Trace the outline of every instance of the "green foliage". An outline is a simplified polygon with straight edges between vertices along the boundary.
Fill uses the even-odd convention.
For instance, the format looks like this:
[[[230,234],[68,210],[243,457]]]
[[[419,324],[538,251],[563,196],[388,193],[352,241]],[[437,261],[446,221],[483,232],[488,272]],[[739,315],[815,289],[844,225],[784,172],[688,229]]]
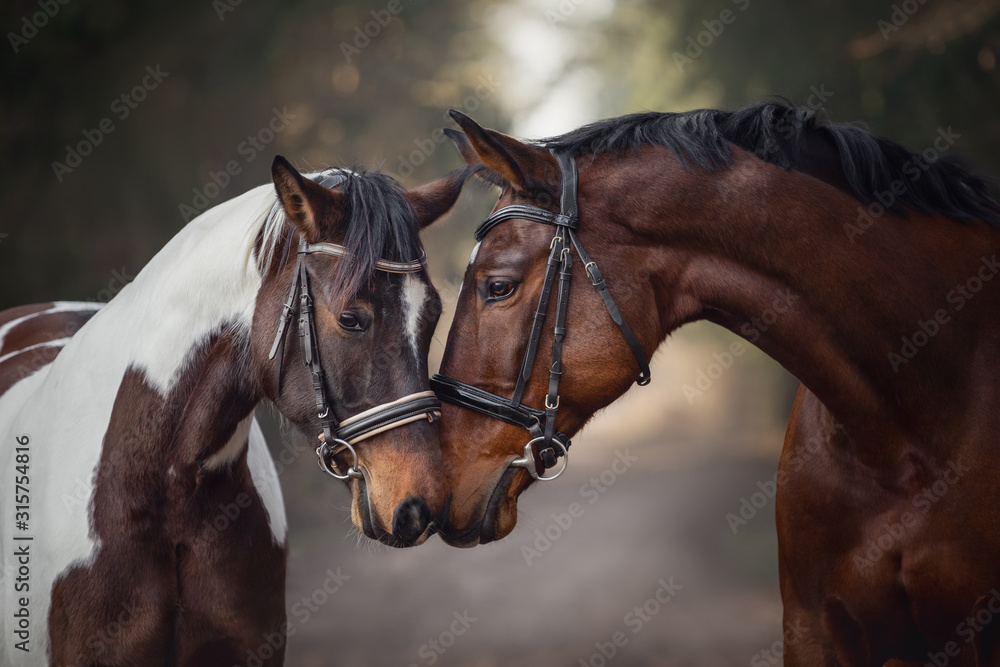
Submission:
[[[1000,2],[979,0],[915,0],[873,3],[866,0],[807,0],[803,2],[765,2],[761,0],[635,0],[620,2],[606,31],[607,47],[584,58],[616,81],[617,98],[626,102],[607,114],[647,109],[678,110],[703,106],[739,107],[776,94],[801,105],[820,101],[815,91],[829,91],[822,103],[833,120],[844,122],[862,121],[872,129],[919,151],[931,145],[939,127],[952,127],[963,136],[957,147],[982,171],[1000,173],[1000,119],[994,111],[1000,104],[1000,71],[995,60],[1000,52]],[[729,12],[730,22],[722,23],[721,13]]]
[[[930,145],[941,126],[961,134],[956,148],[984,172],[1000,171],[1000,93],[996,56],[1000,51],[1000,21],[997,0],[911,0],[892,3],[821,0],[766,2],[762,0],[618,0],[606,15],[587,20],[590,0],[473,0],[361,0],[267,3],[232,0],[122,1],[42,0],[6,3],[0,9],[7,45],[3,56],[0,137],[0,269],[0,307],[53,298],[99,299],[114,291],[112,270],[133,275],[186,221],[198,203],[215,204],[266,181],[271,157],[280,152],[305,169],[334,165],[380,167],[413,187],[460,164],[451,145],[434,141],[448,107],[459,107],[487,126],[508,129],[508,113],[523,113],[525,101],[513,74],[531,80],[541,63],[515,64],[509,26],[512,16],[570,41],[573,54],[560,79],[581,66],[591,72],[595,118],[644,109],[677,110],[702,106],[736,107],[776,94],[800,103],[821,102],[835,121],[860,121],[918,151]],[[460,277],[468,247],[468,208],[461,224],[449,223],[429,234],[432,252],[447,259],[449,278]],[[288,125],[258,150],[247,140],[265,129],[277,111],[287,110]],[[133,105],[122,101],[158,65],[169,75]],[[68,152],[90,137],[94,145],[76,167],[67,167]],[[240,169],[211,196],[230,162]],[[917,10],[894,17],[894,6]]]

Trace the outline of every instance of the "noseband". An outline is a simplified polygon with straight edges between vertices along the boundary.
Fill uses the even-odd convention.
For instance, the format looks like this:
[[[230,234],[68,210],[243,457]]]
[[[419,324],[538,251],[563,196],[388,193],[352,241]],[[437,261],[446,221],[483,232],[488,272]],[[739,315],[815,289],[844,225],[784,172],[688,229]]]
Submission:
[[[380,433],[423,419],[433,422],[440,416],[441,403],[432,391],[417,392],[371,408],[346,419],[338,424],[331,412],[326,390],[325,375],[320,358],[309,278],[305,257],[310,254],[322,254],[338,257],[348,256],[348,250],[343,246],[331,243],[310,244],[300,238],[294,277],[279,322],[277,332],[269,354],[269,359],[276,359],[276,388],[280,393],[286,331],[295,313],[296,294],[298,297],[298,331],[303,362],[310,370],[322,434],[318,435],[321,442],[316,451],[321,469],[338,479],[361,478],[362,474],[358,468],[358,456],[353,445]],[[419,259],[409,262],[395,262],[379,258],[375,266],[378,271],[400,274],[417,273],[426,269],[426,257],[423,253]],[[351,453],[354,461],[345,474],[341,475],[333,458],[345,449]],[[344,181],[343,175],[324,172],[319,184],[331,188]],[[276,205],[273,216],[281,205]]]
[[[522,219],[555,227],[541,291],[523,361],[512,398],[508,399],[460,381],[438,374],[431,378],[430,384],[441,400],[469,409],[529,431],[531,438],[524,447],[522,456],[512,461],[509,466],[526,468],[533,478],[544,481],[554,479],[564,472],[568,463],[569,437],[555,428],[559,402],[558,390],[562,372],[562,348],[566,332],[566,317],[572,268],[572,253],[574,249],[582,262],[593,286],[600,296],[612,319],[621,332],[639,365],[640,373],[637,384],[644,386],[650,382],[649,364],[645,354],[609,292],[601,272],[585,251],[575,233],[579,223],[577,199],[577,169],[575,160],[568,153],[552,152],[561,169],[561,212],[557,214],[535,206],[518,204],[507,206],[496,211],[480,224],[475,233],[476,240],[481,241],[490,230],[507,220]],[[544,409],[532,408],[521,403],[524,389],[531,376],[557,268],[559,274],[552,353],[548,391],[544,401]],[[544,476],[545,471],[556,466],[558,457],[565,457],[561,468],[555,474]],[[539,442],[537,459],[533,446]]]

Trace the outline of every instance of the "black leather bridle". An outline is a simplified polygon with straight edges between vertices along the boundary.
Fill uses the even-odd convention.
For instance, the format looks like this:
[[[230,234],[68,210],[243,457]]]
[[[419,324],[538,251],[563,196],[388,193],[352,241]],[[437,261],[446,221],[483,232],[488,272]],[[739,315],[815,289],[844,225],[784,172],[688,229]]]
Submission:
[[[508,399],[469,384],[437,374],[429,382],[442,401],[461,406],[529,431],[532,439],[524,446],[523,457],[511,460],[510,467],[524,467],[537,480],[556,479],[566,468],[571,441],[568,436],[556,430],[556,420],[559,404],[559,385],[562,374],[562,352],[572,270],[572,249],[580,257],[595,289],[601,297],[613,321],[619,328],[639,365],[640,373],[637,384],[644,386],[651,380],[647,357],[610,293],[601,272],[585,251],[574,232],[578,227],[577,186],[578,182],[576,162],[570,154],[551,151],[561,169],[560,213],[556,214],[536,206],[517,204],[506,206],[496,211],[480,224],[475,233],[476,240],[481,242],[488,232],[503,222],[512,219],[527,220],[553,226],[556,231],[551,243],[541,291],[521,368],[512,397]],[[557,270],[559,275],[549,384],[543,410],[522,404],[523,390],[531,376]],[[545,476],[545,471],[556,466],[559,457],[565,457],[562,468],[553,475]],[[537,459],[532,447],[539,442]]]
[[[280,393],[286,331],[295,313],[296,294],[298,297],[298,331],[303,362],[310,370],[322,434],[319,435],[320,444],[316,451],[321,469],[338,479],[363,478],[358,466],[358,456],[353,446],[359,442],[382,432],[424,419],[434,422],[440,415],[441,403],[432,391],[417,392],[371,408],[338,423],[332,413],[326,392],[325,375],[320,357],[308,271],[305,260],[306,255],[317,253],[338,257],[346,257],[349,251],[343,246],[331,243],[310,244],[300,238],[294,276],[269,355],[269,359],[276,359],[276,388]],[[397,262],[381,259],[376,262],[376,270],[397,274],[416,273],[426,270],[426,257],[423,253],[419,259],[409,262]],[[346,177],[338,171],[328,171],[312,177],[323,186],[332,188],[344,181]],[[346,448],[351,453],[354,461],[345,474],[341,474],[333,458]],[[281,204],[276,204],[270,215],[280,215]]]

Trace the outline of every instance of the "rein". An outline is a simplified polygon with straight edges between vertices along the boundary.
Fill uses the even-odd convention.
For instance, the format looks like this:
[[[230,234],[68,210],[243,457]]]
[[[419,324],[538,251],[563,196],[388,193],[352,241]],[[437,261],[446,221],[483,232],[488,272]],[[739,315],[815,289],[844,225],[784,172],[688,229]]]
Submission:
[[[534,479],[544,481],[557,478],[567,467],[570,438],[555,428],[559,404],[559,385],[562,374],[562,353],[572,271],[572,254],[575,250],[610,316],[621,332],[639,365],[640,373],[637,384],[644,387],[651,379],[647,357],[615,302],[599,269],[586,252],[575,233],[579,225],[577,196],[578,176],[575,160],[567,153],[553,151],[561,172],[560,214],[531,205],[515,204],[496,210],[480,224],[475,233],[476,240],[480,241],[494,228],[507,220],[522,219],[555,227],[540,295],[521,368],[512,397],[506,398],[466,383],[438,374],[431,377],[430,384],[441,400],[469,409],[529,431],[531,438],[525,445],[522,456],[511,461],[510,467],[525,467]],[[531,376],[557,272],[558,282],[552,354],[548,389],[542,410],[522,404],[523,390]],[[560,456],[564,465],[555,473],[545,477],[545,471],[555,467]],[[533,447],[539,442],[537,458]]]
[[[303,362],[311,372],[319,422],[323,431],[318,436],[321,443],[316,450],[321,469],[338,479],[363,478],[358,466],[358,455],[353,445],[378,434],[423,419],[433,422],[440,416],[441,403],[432,391],[417,392],[363,411],[338,423],[331,411],[326,389],[325,376],[320,357],[308,271],[304,259],[308,254],[323,254],[342,258],[350,254],[344,246],[331,243],[310,244],[300,238],[294,275],[268,359],[276,360],[276,387],[280,393],[286,332],[295,312],[296,295],[298,295],[298,331]],[[418,273],[426,269],[426,257],[423,253],[419,259],[409,262],[398,262],[379,259],[374,267],[380,271],[399,274]],[[345,449],[353,456],[353,463],[344,474],[340,474],[334,457]],[[328,179],[320,183],[330,188]]]

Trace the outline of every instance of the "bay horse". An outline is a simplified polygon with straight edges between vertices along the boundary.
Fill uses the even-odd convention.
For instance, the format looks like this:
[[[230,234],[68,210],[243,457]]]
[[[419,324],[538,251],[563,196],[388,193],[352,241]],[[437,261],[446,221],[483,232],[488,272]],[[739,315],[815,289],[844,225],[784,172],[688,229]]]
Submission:
[[[286,521],[278,475],[253,412],[262,401],[272,403],[282,416],[312,438],[320,432],[319,467],[346,482],[352,493],[351,520],[364,535],[399,548],[419,544],[432,534],[448,509],[436,420],[441,405],[428,388],[427,352],[441,302],[427,275],[418,231],[450,209],[462,188],[462,170],[408,192],[384,174],[333,169],[303,176],[279,155],[272,164],[272,181],[211,209],[187,224],[108,305],[59,302],[14,308],[0,313],[0,488],[5,499],[0,528],[4,546],[0,662],[5,665],[282,665],[288,628],[285,621]]]
[[[647,359],[673,330],[693,320],[710,320],[753,342],[800,379],[776,478],[780,585],[784,609],[786,666],[911,664],[1000,665],[1000,520],[1000,384],[1000,279],[1000,208],[983,180],[944,156],[957,134],[940,129],[922,154],[856,126],[831,123],[817,113],[770,100],[743,109],[637,114],[606,120],[540,142],[522,142],[451,112],[462,131],[447,130],[467,164],[484,180],[502,188],[494,213],[478,229],[440,371],[431,384],[445,403],[441,439],[453,497],[443,539],[457,547],[486,543],[507,536],[517,523],[517,497],[536,480],[555,477],[568,459],[569,436],[636,382],[649,381]]]

